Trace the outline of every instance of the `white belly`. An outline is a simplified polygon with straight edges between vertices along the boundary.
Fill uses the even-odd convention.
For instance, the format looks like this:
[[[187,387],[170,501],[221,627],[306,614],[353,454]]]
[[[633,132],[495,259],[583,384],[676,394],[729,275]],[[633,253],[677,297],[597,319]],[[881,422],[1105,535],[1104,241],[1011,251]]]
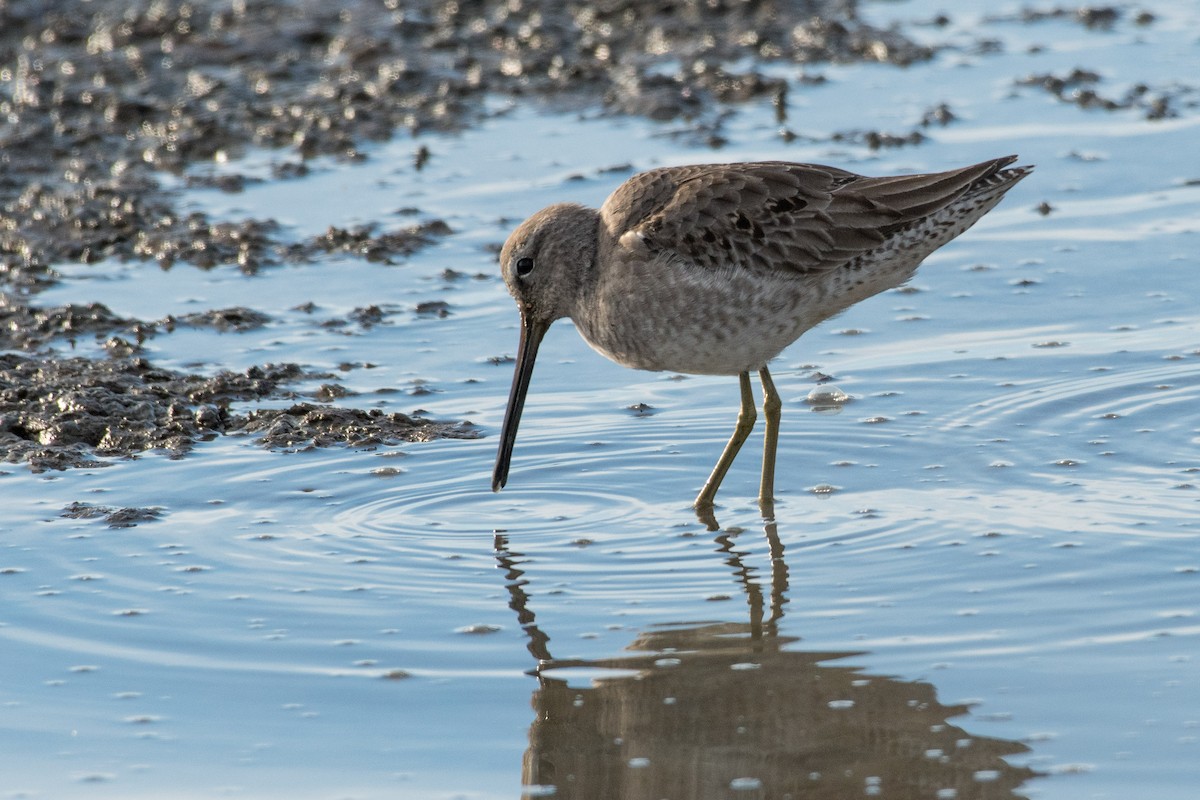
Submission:
[[[614,280],[591,297],[586,311],[573,318],[584,339],[596,350],[615,362],[632,368],[698,374],[731,375],[760,368],[813,325],[825,318],[813,287],[798,275],[764,276],[741,272],[731,274],[705,269],[660,269],[649,275],[635,275],[621,287],[639,287],[619,292]]]

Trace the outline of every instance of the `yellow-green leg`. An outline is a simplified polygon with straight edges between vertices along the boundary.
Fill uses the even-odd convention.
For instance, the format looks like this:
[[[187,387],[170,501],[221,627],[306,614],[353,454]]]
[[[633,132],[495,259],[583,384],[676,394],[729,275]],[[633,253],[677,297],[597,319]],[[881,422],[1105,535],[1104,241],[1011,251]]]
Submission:
[[[756,413],[750,379],[748,372],[741,372],[739,376],[741,395],[741,406],[734,431],[704,486],[695,500],[694,506],[697,511],[704,511],[712,509],[716,494],[728,470],[754,426],[756,419]],[[779,416],[776,412],[776,424]]]
[[[759,498],[760,509],[764,517],[771,519],[774,515],[773,509],[775,466],[782,404],[768,369],[764,367],[758,370],[763,389],[764,399],[763,407],[765,419],[765,430],[763,460]]]

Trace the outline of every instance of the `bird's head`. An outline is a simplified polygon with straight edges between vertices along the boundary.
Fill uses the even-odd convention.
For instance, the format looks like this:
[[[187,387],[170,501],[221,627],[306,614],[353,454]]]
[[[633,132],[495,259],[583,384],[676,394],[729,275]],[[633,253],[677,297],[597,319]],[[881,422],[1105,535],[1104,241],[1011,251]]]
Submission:
[[[521,330],[513,381],[503,423],[492,483],[493,491],[497,491],[506,484],[515,438],[539,345],[547,330],[555,320],[572,316],[586,286],[593,278],[597,253],[598,211],[574,204],[556,204],[539,211],[524,222],[509,236],[501,252],[500,263],[505,284],[517,303],[521,316]]]
[[[562,203],[547,207],[527,219],[511,233],[501,251],[500,262],[503,278],[510,293],[516,300],[523,317],[531,317],[548,327],[555,320],[570,316],[580,295],[583,284],[590,279],[596,258],[599,217],[596,211],[579,205]]]

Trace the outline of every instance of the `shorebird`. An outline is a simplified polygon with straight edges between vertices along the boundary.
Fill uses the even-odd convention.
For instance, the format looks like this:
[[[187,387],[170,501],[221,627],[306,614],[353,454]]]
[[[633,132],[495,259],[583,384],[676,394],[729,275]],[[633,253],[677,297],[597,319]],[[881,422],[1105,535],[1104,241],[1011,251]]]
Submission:
[[[692,374],[739,376],[742,402],[735,429],[694,504],[698,513],[711,515],[717,490],[757,419],[749,372],[758,372],[763,389],[766,424],[759,502],[765,516],[773,517],[774,477],[781,405],[767,363],[812,327],[864,299],[906,282],[926,256],[970,228],[1033,168],[1012,165],[1015,155],[943,172],[870,178],[833,167],[787,162],[728,163],[659,168],[634,175],[615,190],[598,210],[570,203],[553,204],[530,217],[508,237],[500,256],[503,278],[521,313],[521,326],[516,365],[493,474],[493,492],[506,485],[517,430],[540,343],[553,321],[569,317],[589,345],[612,361],[631,368]]]

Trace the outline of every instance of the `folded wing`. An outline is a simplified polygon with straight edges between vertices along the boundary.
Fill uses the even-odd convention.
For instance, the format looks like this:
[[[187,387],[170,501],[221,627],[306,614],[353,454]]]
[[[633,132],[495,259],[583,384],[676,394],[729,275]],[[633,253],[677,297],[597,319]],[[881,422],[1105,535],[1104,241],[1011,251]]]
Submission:
[[[949,205],[1014,161],[1016,157],[1006,157],[946,172],[873,178],[830,167],[783,162],[701,165],[663,168],[636,175],[616,190],[601,209],[602,221],[610,235],[625,246],[641,247],[715,269],[788,270],[802,274],[836,268],[884,243],[892,235]]]

